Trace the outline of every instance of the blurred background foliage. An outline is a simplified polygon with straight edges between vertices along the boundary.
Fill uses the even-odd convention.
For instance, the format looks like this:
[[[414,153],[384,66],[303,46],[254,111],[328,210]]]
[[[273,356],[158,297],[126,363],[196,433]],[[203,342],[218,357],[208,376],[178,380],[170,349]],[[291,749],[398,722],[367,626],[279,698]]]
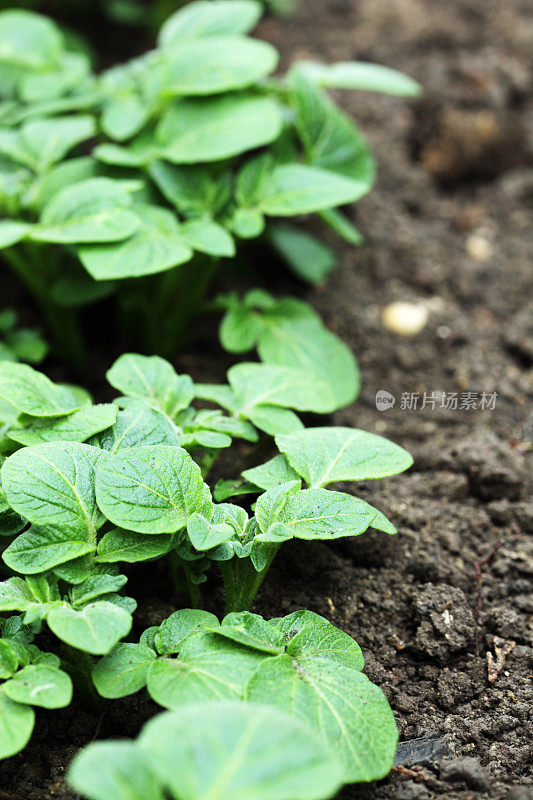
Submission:
[[[180,7],[186,4],[186,0],[0,0],[0,10],[14,7],[32,10],[49,16],[69,29],[74,37],[80,36],[92,53],[93,59],[98,62],[96,67],[107,67],[114,63],[137,55],[150,47],[154,36],[164,20]],[[299,0],[262,0],[268,12],[278,16],[287,16],[294,13]],[[95,52],[99,54],[95,60]]]

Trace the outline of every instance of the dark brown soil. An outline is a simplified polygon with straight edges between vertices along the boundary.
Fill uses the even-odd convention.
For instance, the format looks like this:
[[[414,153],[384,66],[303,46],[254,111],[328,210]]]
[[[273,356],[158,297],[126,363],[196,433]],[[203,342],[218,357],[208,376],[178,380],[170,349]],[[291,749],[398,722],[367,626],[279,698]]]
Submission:
[[[528,767],[531,733],[528,729],[532,648],[527,623],[533,604],[529,595],[533,517],[528,466],[532,438],[533,343],[531,297],[531,203],[533,196],[533,101],[529,88],[528,58],[533,44],[532,10],[526,0],[304,0],[298,17],[287,22],[265,20],[261,33],[279,46],[286,59],[298,56],[377,61],[406,71],[425,85],[425,98],[416,102],[371,95],[340,95],[341,103],[356,116],[373,144],[380,168],[377,189],[358,205],[353,219],[368,239],[361,249],[343,248],[340,268],[325,288],[309,294],[309,299],[358,355],[365,385],[357,405],[337,413],[332,421],[384,434],[411,450],[416,460],[413,469],[403,476],[357,487],[357,492],[386,512],[399,527],[399,536],[367,535],[334,545],[285,544],[284,557],[273,567],[256,608],[269,617],[305,606],[317,611],[354,636],[366,654],[368,675],[387,692],[404,741],[429,737],[435,756],[405,759],[381,785],[346,788],[342,798],[414,800],[488,797],[527,800],[533,796]],[[75,751],[92,738],[135,735],[153,708],[145,699],[113,703],[98,716],[79,710],[41,714],[33,741],[23,754],[0,767],[1,800],[70,800],[62,775]],[[417,337],[403,338],[386,330],[381,321],[382,308],[396,299],[428,303],[429,323]],[[498,392],[495,410],[449,410],[420,406],[424,392]],[[159,576],[154,576],[138,615],[141,627],[172,610],[172,600],[156,599]],[[395,407],[381,413],[375,408],[375,392],[384,389],[396,396]],[[402,393],[420,393],[418,410],[401,409]],[[213,360],[190,368],[207,372]]]

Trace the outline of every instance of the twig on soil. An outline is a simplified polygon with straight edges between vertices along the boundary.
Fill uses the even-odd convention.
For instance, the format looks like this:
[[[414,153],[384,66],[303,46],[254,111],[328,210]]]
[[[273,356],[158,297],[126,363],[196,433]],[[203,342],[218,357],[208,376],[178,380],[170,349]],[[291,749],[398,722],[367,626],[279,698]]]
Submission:
[[[490,651],[486,653],[488,672],[488,681],[491,683],[497,679],[505,663],[506,658],[512,651],[516,645],[516,642],[511,640],[507,641],[500,637],[494,636],[494,644],[495,658]]]
[[[431,779],[432,776],[430,776],[423,772],[423,770],[419,768],[415,768],[411,769],[403,766],[393,766],[391,771],[397,774],[410,779],[414,780],[416,782],[425,782]]]
[[[479,628],[476,638],[476,655],[480,655],[481,645],[484,629],[482,610],[483,606],[482,586],[483,578],[482,567],[489,565],[493,562],[502,545],[504,540],[500,539],[495,544],[489,554],[482,559],[478,560],[474,565],[476,582],[477,586],[475,611],[477,621]]]

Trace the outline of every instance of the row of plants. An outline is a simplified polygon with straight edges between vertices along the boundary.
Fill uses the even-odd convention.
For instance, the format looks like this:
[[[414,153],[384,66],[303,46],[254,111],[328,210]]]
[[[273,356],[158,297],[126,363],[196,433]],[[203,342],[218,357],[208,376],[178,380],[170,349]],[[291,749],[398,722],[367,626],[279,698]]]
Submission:
[[[0,244],[6,261],[31,292],[47,320],[55,346],[78,362],[84,357],[78,310],[112,295],[116,298],[121,337],[148,351],[171,355],[186,337],[192,320],[203,308],[217,269],[231,270],[246,260],[244,245],[252,239],[277,252],[302,279],[321,283],[336,262],[330,249],[307,232],[278,220],[315,212],[350,243],[358,243],[362,237],[338,207],[357,200],[371,189],[375,172],[373,156],[359,128],[326,95],[324,87],[366,89],[409,95],[418,92],[417,84],[397,72],[374,65],[350,63],[331,65],[297,62],[284,77],[272,77],[279,55],[271,45],[246,36],[260,16],[262,6],[253,0],[222,0],[190,4],[164,22],[155,50],[96,76],[87,55],[48,19],[19,9],[0,12],[0,206],[5,219],[0,222]]]
[[[0,546],[5,580],[0,583],[0,759],[20,753],[32,736],[36,708],[62,709],[73,701],[93,707],[140,692],[164,709],[133,740],[89,744],[73,761],[67,777],[72,788],[91,800],[255,800],[317,800],[333,796],[342,784],[383,778],[392,766],[399,733],[385,695],[365,676],[363,654],[354,639],[317,614],[303,609],[273,620],[251,611],[263,581],[286,541],[333,541],[344,536],[396,534],[385,514],[346,489],[346,484],[396,475],[411,466],[411,456],[397,444],[362,430],[316,423],[309,415],[326,415],[355,401],[360,375],[352,353],[303,300],[275,297],[263,288],[212,296],[213,277],[223,269],[226,285],[256,271],[257,253],[278,254],[300,279],[321,283],[336,263],[323,241],[279,219],[313,213],[353,245],[362,239],[341,207],[367,193],[374,179],[374,161],[361,131],[327,96],[326,88],[356,88],[414,96],[419,87],[405,76],[377,65],[298,63],[284,77],[272,77],[279,57],[270,45],[247,36],[259,18],[262,6],[252,0],[216,0],[188,4],[164,22],[154,51],[97,75],[84,48],[47,17],[22,9],[0,11],[0,240],[3,257],[44,314],[53,355],[79,367],[87,354],[79,309],[114,298],[120,346],[134,344],[151,355],[124,352],[106,373],[117,398],[96,403],[86,386],[55,382],[32,366],[46,357],[47,345],[36,331],[17,329],[16,313],[1,315],[0,386]],[[190,336],[192,320],[204,310],[221,312],[220,344],[232,354],[256,351],[259,359],[234,363],[224,383],[198,383],[165,360]],[[141,585],[155,568],[168,580],[161,593],[179,608],[160,624],[141,631],[134,618]],[[217,597],[217,582],[224,588],[225,610],[217,616],[204,608],[204,596]],[[217,459],[229,450],[223,464],[253,463],[253,468],[224,470]]]

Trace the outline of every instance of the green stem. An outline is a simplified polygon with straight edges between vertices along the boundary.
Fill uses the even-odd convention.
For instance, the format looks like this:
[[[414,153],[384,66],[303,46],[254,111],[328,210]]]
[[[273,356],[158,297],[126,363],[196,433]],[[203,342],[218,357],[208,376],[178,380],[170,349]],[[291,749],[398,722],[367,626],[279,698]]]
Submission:
[[[220,454],[220,450],[209,449],[204,452],[199,459],[197,463],[200,468],[202,477],[205,481],[209,474],[209,473]]]
[[[88,355],[81,330],[78,311],[70,308],[65,308],[50,301],[48,284],[49,270],[45,268],[46,260],[44,248],[29,250],[27,255],[23,254],[20,248],[11,247],[3,252],[4,257],[19,278],[29,290],[35,303],[39,308],[45,319],[54,349],[60,354],[71,364],[78,368],[86,363]]]
[[[202,607],[201,596],[201,591],[199,585],[192,580],[193,571],[187,561],[183,559],[173,550],[170,555],[170,567],[173,584],[176,594],[188,593],[190,601],[190,607],[196,609]]]
[[[217,562],[219,568],[222,574],[224,584],[226,605],[226,613],[245,611],[249,610],[274,559],[280,545],[272,544],[265,568],[258,572],[249,557],[242,558],[234,557],[230,560]]]
[[[79,650],[69,645],[64,645],[62,656],[62,666],[66,672],[70,675],[82,698],[86,705],[95,710],[100,710],[104,703],[103,699],[98,693],[94,685],[92,678],[92,672],[94,665],[92,657],[87,653]]]
[[[190,336],[192,322],[200,311],[211,283],[216,273],[218,263],[217,259],[204,255],[196,255],[191,261],[163,274],[160,278],[153,302],[148,308],[147,331],[147,342],[152,351],[169,356],[184,345]]]

